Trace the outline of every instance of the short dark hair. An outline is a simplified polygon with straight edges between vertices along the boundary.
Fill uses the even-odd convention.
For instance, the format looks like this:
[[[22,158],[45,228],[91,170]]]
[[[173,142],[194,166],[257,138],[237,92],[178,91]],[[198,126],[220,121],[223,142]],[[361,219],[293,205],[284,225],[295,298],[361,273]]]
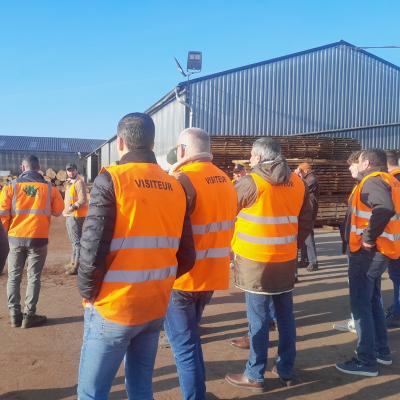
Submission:
[[[399,157],[395,151],[386,151],[387,163],[388,165],[393,167],[398,166],[400,165],[398,163]]]
[[[385,151],[381,149],[369,149],[363,151],[360,156],[363,161],[368,160],[371,166],[374,167],[383,167],[387,168],[387,159]]]
[[[354,163],[358,163],[358,162],[360,156],[363,151],[362,150],[358,150],[351,153],[347,160],[348,165],[350,165]]]
[[[117,135],[121,137],[129,150],[140,149],[142,148],[151,149],[154,144],[155,134],[155,126],[151,117],[144,113],[131,113],[126,115],[118,122]]]
[[[26,165],[29,169],[30,170],[32,170],[36,171],[40,170],[39,158],[34,155],[29,155],[25,157],[24,157],[22,161],[22,163]]]

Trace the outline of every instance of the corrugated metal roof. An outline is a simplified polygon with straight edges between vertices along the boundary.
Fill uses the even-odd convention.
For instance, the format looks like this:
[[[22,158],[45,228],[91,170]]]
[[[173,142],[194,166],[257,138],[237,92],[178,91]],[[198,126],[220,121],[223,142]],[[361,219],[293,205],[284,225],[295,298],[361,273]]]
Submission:
[[[76,153],[86,154],[91,152],[98,148],[105,142],[104,140],[92,139],[65,138],[45,137],[14,136],[0,135],[0,151],[12,151],[53,152]]]
[[[289,135],[312,132],[351,128],[400,122],[400,69],[344,42],[339,42],[335,44],[258,64],[250,68],[240,69],[199,80],[190,82],[190,103],[193,109],[193,126],[202,128],[214,135],[232,134],[237,135]]]
[[[227,70],[197,78],[190,80],[189,83],[194,83],[232,73],[246,70],[251,69],[273,63],[286,60],[292,58],[310,54],[311,53],[317,52],[333,48],[340,46],[347,46],[363,54],[400,71],[400,67],[390,62],[364,50],[344,40],[340,40],[340,41],[317,47],[298,52],[255,63]],[[183,81],[177,86],[182,87],[187,86],[187,81]],[[165,97],[158,102],[158,103],[168,98],[169,92]]]

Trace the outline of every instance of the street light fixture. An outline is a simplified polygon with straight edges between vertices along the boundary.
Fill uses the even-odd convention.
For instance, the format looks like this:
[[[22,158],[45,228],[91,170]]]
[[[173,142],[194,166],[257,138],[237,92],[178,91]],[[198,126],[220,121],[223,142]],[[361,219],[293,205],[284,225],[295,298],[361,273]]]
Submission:
[[[192,127],[192,108],[190,105],[190,89],[189,82],[191,75],[201,72],[202,64],[202,52],[196,51],[190,51],[188,53],[186,71],[182,67],[176,57],[174,57],[178,70],[183,76],[187,78],[186,93],[186,101],[180,98],[178,92],[177,88],[175,88],[175,93],[177,101],[185,106],[189,111],[189,127]]]

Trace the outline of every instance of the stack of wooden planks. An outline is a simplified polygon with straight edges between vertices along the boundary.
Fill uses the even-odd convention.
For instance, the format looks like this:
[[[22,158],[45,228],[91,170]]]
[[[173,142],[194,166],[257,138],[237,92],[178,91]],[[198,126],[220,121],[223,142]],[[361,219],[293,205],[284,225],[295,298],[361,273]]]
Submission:
[[[52,169],[52,168],[48,168],[45,172],[41,171],[38,172],[43,176],[45,180],[52,183],[59,191],[63,193],[65,190],[65,183],[67,179],[67,174],[65,170],[60,170],[57,172]],[[0,177],[0,186],[3,186],[11,182],[12,180],[17,178],[17,176],[13,176],[9,175],[8,176],[4,176]]]
[[[285,136],[273,137],[281,143],[282,153],[286,158],[293,171],[301,162],[308,162],[312,167],[320,182],[320,196],[319,211],[316,226],[328,225],[335,226],[339,224],[345,215],[347,204],[347,199],[354,185],[354,181],[351,177],[346,160],[353,151],[360,150],[360,145],[357,140],[349,138],[342,138],[320,137],[312,135],[306,136]],[[233,161],[249,159],[253,142],[260,137],[236,136],[211,136],[211,148],[214,158],[214,162],[222,169],[231,176],[234,165]]]

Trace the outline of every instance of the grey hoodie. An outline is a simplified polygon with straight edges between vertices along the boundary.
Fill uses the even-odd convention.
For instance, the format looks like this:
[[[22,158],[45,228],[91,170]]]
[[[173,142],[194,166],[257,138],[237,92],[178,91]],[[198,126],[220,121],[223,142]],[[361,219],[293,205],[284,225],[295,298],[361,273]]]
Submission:
[[[294,284],[297,260],[281,263],[265,263],[253,261],[236,255],[235,260],[235,282],[236,286],[246,291],[268,294],[275,294],[289,291],[293,289]],[[273,185],[283,184],[289,181],[291,175],[291,171],[284,157],[280,156],[271,162],[259,164],[253,168],[252,173],[255,173],[268,182]],[[309,234],[311,233],[313,225],[313,212],[312,205],[307,187],[305,185],[305,191],[303,203],[298,219],[298,248],[300,248]],[[252,177],[249,175],[240,179],[235,185],[238,198],[238,211],[251,206],[257,201],[257,187]]]

